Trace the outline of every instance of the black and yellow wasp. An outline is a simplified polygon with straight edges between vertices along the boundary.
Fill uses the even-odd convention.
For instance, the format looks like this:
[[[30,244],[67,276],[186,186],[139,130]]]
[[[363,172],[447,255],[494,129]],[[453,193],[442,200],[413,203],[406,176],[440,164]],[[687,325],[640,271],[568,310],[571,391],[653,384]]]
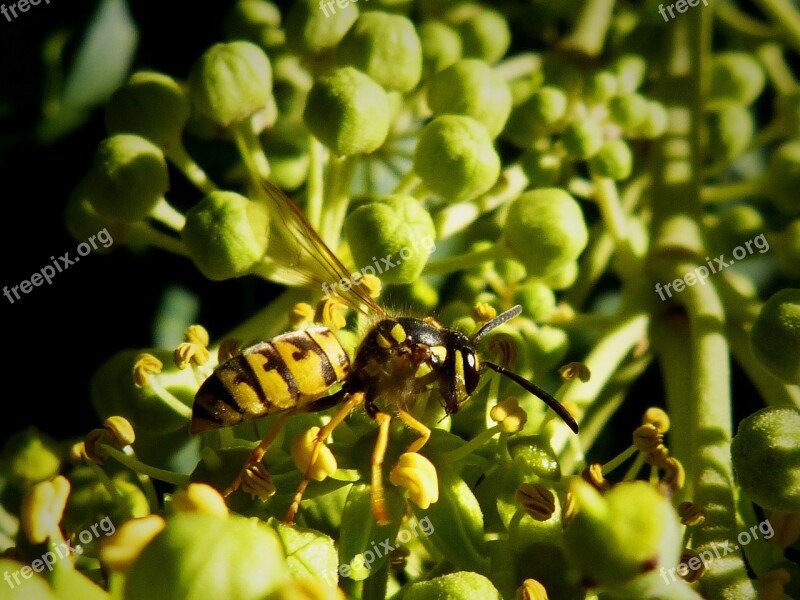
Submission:
[[[441,326],[431,318],[393,317],[380,307],[360,284],[341,294],[341,301],[352,308],[377,319],[356,350],[353,362],[327,326],[286,333],[249,347],[217,367],[199,388],[192,408],[191,433],[196,433],[280,413],[280,418],[258,446],[226,494],[238,487],[246,470],[261,461],[286,419],[293,414],[321,411],[339,405],[339,409],[317,435],[312,453],[312,465],[321,445],[352,411],[361,406],[380,427],[371,462],[372,510],[379,523],[389,522],[383,498],[382,460],[387,447],[391,417],[395,414],[408,427],[420,435],[406,451],[418,452],[429,439],[431,430],[407,410],[416,396],[428,391],[438,395],[446,414],[456,413],[477,387],[484,367],[499,372],[548,404],[575,433],[579,429],[574,419],[556,399],[538,386],[499,365],[478,358],[477,341],[494,328],[521,313],[519,305],[493,318],[471,337]],[[291,267],[315,285],[351,278],[348,270],[314,230],[302,212],[286,194],[269,182],[263,182],[263,190],[285,241],[297,245]],[[306,472],[285,518],[292,522],[311,476]],[[337,383],[343,384],[338,392],[325,395]]]

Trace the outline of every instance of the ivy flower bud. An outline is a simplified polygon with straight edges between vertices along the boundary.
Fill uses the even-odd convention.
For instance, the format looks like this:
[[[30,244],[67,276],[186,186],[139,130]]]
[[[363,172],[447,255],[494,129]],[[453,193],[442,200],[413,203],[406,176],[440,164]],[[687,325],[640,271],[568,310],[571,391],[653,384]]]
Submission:
[[[717,54],[712,58],[710,68],[710,87],[709,94],[711,101],[720,100],[729,100],[745,105],[753,103],[763,90],[766,78],[764,71],[759,62],[749,53],[732,51]]]
[[[411,196],[392,195],[361,205],[346,218],[344,231],[356,265],[362,265],[361,271],[370,275],[376,274],[373,264],[378,266],[380,277],[388,283],[410,283],[418,279],[434,247],[435,229],[432,219],[420,202]],[[382,259],[382,266],[377,263]]]
[[[310,427],[306,432],[295,437],[292,443],[291,450],[292,457],[299,470],[304,473],[308,472],[310,477],[317,481],[322,481],[337,471],[337,461],[330,449],[322,442],[316,443],[317,436],[320,431],[320,427]],[[319,446],[312,466],[312,458],[315,445]]]
[[[260,263],[267,251],[269,227],[268,213],[265,207],[236,193],[227,191],[216,191],[209,194],[187,212],[185,225],[181,234],[194,263],[204,276],[216,281],[243,276]]]
[[[407,489],[411,500],[422,509],[426,509],[439,498],[439,490],[437,473],[434,465],[424,456],[415,452],[407,452],[402,454],[395,465],[391,469],[389,477],[390,481],[393,485]]]
[[[551,288],[542,282],[538,281],[533,281],[520,286],[514,293],[514,304],[520,304],[523,308],[523,313],[526,317],[535,322],[544,319],[552,313],[556,306],[555,294]]]
[[[546,130],[555,126],[565,118],[568,104],[568,97],[562,89],[551,86],[544,86],[538,90],[517,109],[524,115],[526,121],[529,121],[533,128],[540,130]]]
[[[312,56],[320,55],[332,51],[342,39],[358,17],[359,11],[355,3],[344,4],[344,9],[340,4],[331,15],[320,7],[318,0],[299,0],[292,3],[285,22],[286,41],[288,47],[295,52]]]
[[[18,487],[26,489],[35,484],[56,476],[60,468],[61,460],[55,441],[34,427],[30,427],[25,430],[14,434],[4,443],[2,454],[2,463],[4,467],[4,474]]]
[[[502,596],[488,578],[475,572],[469,571],[460,571],[425,581],[411,584],[403,595],[403,600],[432,600],[445,598],[449,600],[473,600],[477,598],[484,600],[501,600]]]
[[[27,539],[34,544],[42,543],[48,539],[60,536],[59,529],[59,524],[63,516],[70,490],[70,482],[63,476],[59,475],[51,480],[38,483],[31,487],[23,498],[20,510],[20,525]]]
[[[523,581],[522,585],[516,590],[516,600],[548,600],[547,592],[543,585],[536,580],[530,578]]]
[[[199,112],[224,128],[244,120],[267,106],[271,97],[272,83],[272,72],[269,59],[260,47],[248,41],[235,41],[227,43],[218,43],[207,49],[191,68],[188,79],[189,95],[193,105]]]
[[[621,92],[626,93],[631,93],[638,89],[644,81],[647,70],[647,64],[645,60],[642,56],[634,54],[625,54],[616,59],[612,67],[613,73],[617,76]]]
[[[129,134],[118,134],[99,142],[93,164],[87,176],[85,189],[90,203],[100,216],[119,221],[132,222],[144,220],[170,187],[166,161],[162,152],[158,147],[140,136]]]
[[[800,512],[800,438],[796,435],[800,424],[800,411],[792,407],[766,407],[747,417],[741,422],[731,444],[731,455],[737,480],[742,489],[753,501],[768,509],[786,512]],[[781,340],[775,340],[775,345],[781,344]]]
[[[792,140],[782,144],[772,153],[766,178],[767,188],[771,201],[780,212],[788,216],[800,216],[800,200],[798,200],[797,190],[800,185],[800,140]]]
[[[144,517],[131,519],[119,526],[111,536],[101,541],[100,558],[103,565],[111,571],[125,573],[135,561],[146,546],[163,530],[166,525],[164,518],[159,515],[149,515]]]
[[[485,62],[475,59],[463,59],[440,71],[429,80],[427,92],[428,103],[434,115],[459,114],[472,117],[484,125],[493,139],[502,131],[511,111],[512,105],[511,92],[507,83]]]
[[[703,130],[707,146],[705,152],[717,160],[730,160],[742,154],[748,147],[753,136],[754,128],[752,113],[744,106],[734,102],[726,101],[717,103],[711,108],[705,111],[703,120],[704,124]]]
[[[785,288],[776,293],[765,302],[760,311],[750,332],[751,346],[758,361],[772,374],[790,384],[800,384],[800,289]]]
[[[544,188],[523,193],[509,205],[503,233],[503,241],[513,252],[515,257],[524,264],[530,276],[545,276],[554,272],[568,263],[575,261],[586,246],[588,239],[588,232],[580,206],[568,193],[559,188]]]
[[[105,113],[106,127],[110,134],[129,133],[138,135],[165,149],[178,145],[184,128],[189,119],[190,111],[190,101],[183,87],[169,76],[161,73],[146,71],[141,71],[133,74],[127,84],[123,85],[114,92],[109,100]]]
[[[527,514],[537,521],[543,522],[549,520],[555,512],[555,496],[550,490],[540,485],[528,483],[521,483],[515,493],[515,499],[524,509]]]
[[[462,39],[463,53],[464,57],[473,57],[481,59],[490,64],[498,62],[506,53],[511,43],[511,36],[508,23],[504,17],[496,11],[481,5],[476,4],[468,7],[467,17],[456,24]]]
[[[428,74],[433,74],[451,65],[460,59],[462,55],[462,44],[461,39],[457,31],[447,24],[438,20],[425,20],[417,29],[421,44],[424,71]]]
[[[584,97],[591,102],[597,104],[603,104],[607,102],[618,93],[620,83],[618,78],[612,73],[608,71],[599,71],[594,73],[589,77],[584,90]]]
[[[619,181],[626,179],[630,176],[632,170],[633,156],[629,146],[624,140],[619,139],[606,141],[598,151],[590,160],[590,164],[593,170],[597,175],[610,178]]]
[[[470,117],[458,115],[443,115],[428,123],[420,134],[414,157],[414,170],[422,179],[425,185],[448,202],[458,202],[472,199],[489,190],[495,183],[500,173],[500,160],[487,130],[482,124]]]
[[[368,154],[378,149],[384,142],[388,134],[391,117],[391,111],[389,98],[383,88],[369,76],[354,68],[347,66],[335,70],[317,79],[309,92],[303,116],[303,120],[311,133],[337,155]]]
[[[372,11],[361,14],[336,48],[336,63],[341,66],[352,66],[365,73],[386,89],[406,92],[416,87],[420,80],[422,71],[422,52],[421,43],[413,24],[409,19],[403,16],[377,11]]]
[[[242,39],[251,41],[265,48],[270,48],[282,45],[285,41],[285,34],[280,30],[281,14],[277,6],[268,0],[238,0],[226,16],[224,24],[225,38],[230,39]]]
[[[603,142],[603,131],[601,126],[594,118],[586,117],[572,122],[566,127],[562,135],[562,142],[564,147],[571,157],[577,160],[582,160],[590,158],[596,154],[602,146]]]
[[[661,103],[654,101],[649,101],[647,105],[647,113],[644,119],[638,126],[635,132],[627,132],[646,139],[655,139],[661,137],[666,131],[668,124],[668,115],[665,107]]]
[[[649,105],[649,101],[643,96],[637,93],[626,93],[613,97],[608,103],[609,113],[612,119],[617,123],[626,131],[635,131],[643,122],[647,117]]]
[[[229,513],[228,508],[223,498],[217,490],[209,485],[204,483],[191,483],[184,489],[179,490],[172,494],[170,505],[173,511],[182,513],[189,512],[193,512],[210,514],[225,518]]]

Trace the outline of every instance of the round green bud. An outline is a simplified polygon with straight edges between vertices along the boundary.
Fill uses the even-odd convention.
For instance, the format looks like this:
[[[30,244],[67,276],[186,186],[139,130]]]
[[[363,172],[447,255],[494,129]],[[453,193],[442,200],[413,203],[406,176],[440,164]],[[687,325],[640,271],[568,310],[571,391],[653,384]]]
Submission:
[[[472,117],[482,123],[494,139],[502,130],[510,114],[512,101],[510,89],[504,79],[495,73],[487,63],[476,59],[463,59],[442,70],[431,78],[428,85],[427,95],[429,105],[435,115],[452,114],[459,114]]]
[[[755,356],[767,370],[777,377],[790,384],[800,384],[800,289],[785,288],[779,291],[765,302],[750,332],[750,340]]]
[[[767,188],[771,201],[780,212],[788,216],[795,216],[800,215],[800,198],[797,193],[800,188],[800,140],[792,140],[782,144],[772,152],[766,180]]]
[[[520,156],[520,165],[528,178],[530,186],[534,188],[554,186],[561,178],[563,166],[563,160],[562,156],[554,152],[542,151],[535,149],[528,149]]]
[[[431,253],[435,248],[435,229],[430,215],[415,198],[409,196],[391,195],[361,206],[348,215],[345,221],[344,232],[355,263],[361,273],[375,275],[388,283],[411,283],[419,277]]]
[[[267,208],[234,192],[216,191],[209,194],[187,212],[185,226],[180,234],[197,268],[208,278],[216,281],[243,276],[262,261],[268,246],[269,222]]]
[[[485,127],[473,118],[460,115],[444,115],[436,118],[425,126],[420,134],[414,156],[414,169],[428,188],[448,202],[459,202],[474,198],[488,191],[495,183],[500,173],[500,159],[494,147],[491,137]]]
[[[576,260],[588,243],[588,234],[583,214],[579,205],[568,193],[559,188],[544,188],[525,192],[510,204],[507,215],[503,235],[503,241],[526,267],[530,276],[543,276],[556,271],[566,264]]]
[[[612,73],[608,71],[599,71],[592,74],[587,81],[584,91],[584,97],[590,102],[596,104],[601,104],[605,103],[618,94],[620,86],[619,79]]]
[[[112,221],[99,215],[90,203],[86,179],[83,179],[67,199],[64,213],[65,225],[70,235],[78,242],[82,242],[101,231],[105,230],[114,242],[107,246],[101,245],[93,251],[102,254],[109,253],[127,240],[127,233],[129,225],[116,221]]]
[[[538,90],[526,101],[517,108],[524,120],[529,122],[531,127],[539,131],[549,129],[559,124],[565,117],[569,99],[564,91],[556,87],[544,86]]]
[[[731,454],[736,478],[743,491],[756,503],[770,510],[794,513],[800,512],[800,438],[797,434],[800,429],[800,411],[794,407],[767,407],[756,412],[743,419],[731,443]]]
[[[647,139],[655,139],[661,136],[666,132],[668,125],[668,115],[666,109],[661,103],[654,101],[649,101],[647,107],[647,113],[645,118],[638,126],[636,130],[628,133]]]
[[[260,47],[250,42],[242,41],[235,41],[227,43],[218,43],[206,50],[191,68],[188,79],[189,95],[195,108],[219,125],[226,127],[233,123],[240,122],[267,106],[271,97],[272,79],[272,69],[268,58]]]
[[[439,294],[436,288],[429,283],[423,278],[419,278],[409,284],[396,286],[392,286],[387,290],[383,298],[389,305],[396,306],[409,306],[422,311],[429,313],[437,307],[439,302]]]
[[[449,600],[470,600],[477,598],[488,600],[501,600],[501,596],[489,579],[477,573],[469,571],[460,571],[422,582],[411,584],[403,595],[404,600],[437,600],[445,598]]]
[[[117,89],[112,95],[106,108],[105,117],[106,127],[110,134],[123,133],[132,133],[142,136],[162,148],[167,148],[178,143],[190,115],[190,102],[182,86],[169,76],[155,72],[140,71],[132,75],[128,83]]]
[[[277,534],[263,522],[233,515],[227,518],[202,513],[181,513],[169,519],[165,528],[144,549],[130,568],[125,579],[125,598],[132,600],[151,600],[153,596],[153,582],[157,580],[170,581],[170,585],[159,591],[162,600],[197,600],[211,598],[225,598],[231,600],[260,600],[289,580],[289,570]]]
[[[482,6],[456,25],[462,38],[463,54],[466,57],[480,58],[490,64],[494,64],[504,56],[511,44],[511,36],[507,21],[500,13]]]
[[[725,248],[731,248],[742,244],[760,234],[765,230],[765,223],[762,215],[760,211],[752,206],[748,205],[735,205],[724,209],[719,216],[719,224],[720,232],[725,236]]]
[[[11,483],[25,490],[35,484],[55,477],[59,472],[61,461],[57,444],[48,436],[39,431],[34,427],[30,427],[25,430],[11,435],[4,444],[2,454],[3,471]]]
[[[444,22],[437,20],[427,20],[416,29],[421,42],[423,66],[425,73],[433,74],[451,65],[462,57],[462,45],[461,38],[456,30]]]
[[[279,8],[273,3],[266,0],[238,0],[227,14],[224,24],[225,36],[228,39],[248,40],[265,48],[277,48],[285,41],[285,34],[280,30],[281,20],[281,14]]]
[[[599,151],[603,143],[604,137],[602,126],[594,119],[590,117],[586,117],[572,122],[566,127],[562,135],[562,142],[566,151],[575,159],[582,160],[590,158]]]
[[[336,61],[338,65],[355,67],[368,75],[386,89],[407,92],[414,88],[420,81],[422,69],[422,46],[413,24],[407,17],[381,12],[367,12],[361,14],[342,40],[336,50]]]
[[[603,177],[608,177],[618,181],[626,179],[630,176],[632,169],[633,156],[629,146],[623,139],[607,140],[590,160],[590,164],[594,173]]]
[[[766,79],[764,71],[760,64],[750,53],[731,51],[717,54],[712,58],[710,69],[710,87],[709,94],[711,101],[720,100],[728,100],[747,105],[751,104],[760,95],[764,88]]]
[[[612,71],[618,79],[619,87],[619,91],[623,93],[633,93],[641,86],[644,81],[647,71],[647,62],[643,57],[633,54],[626,54],[617,58],[612,67]]]
[[[573,285],[577,279],[579,272],[579,267],[577,261],[571,261],[560,266],[556,269],[543,277],[543,281],[554,290],[562,290],[567,289]]]
[[[614,585],[627,584],[638,577],[659,578],[658,572],[652,565],[668,568],[677,565],[680,557],[681,539],[681,525],[669,499],[657,491],[655,487],[644,481],[620,482],[604,495],[580,478],[575,478],[571,487],[578,512],[564,529],[564,541],[567,557],[584,579],[599,585]]]
[[[366,154],[377,150],[384,142],[389,130],[391,115],[389,98],[383,88],[367,75],[352,67],[343,67],[317,79],[308,96],[303,118],[306,125],[313,134],[334,153],[340,155]]]
[[[545,325],[528,330],[523,328],[522,332],[532,367],[539,372],[550,370],[563,362],[569,348],[569,337],[565,331],[555,327]]]
[[[523,308],[523,314],[532,321],[539,321],[547,317],[554,309],[556,305],[555,295],[552,289],[544,283],[539,281],[532,281],[518,288],[514,294],[514,304],[520,304]]]
[[[704,112],[704,129],[706,144],[705,154],[717,160],[730,160],[742,154],[748,147],[753,136],[754,127],[753,118],[749,110],[742,104],[731,102],[720,102]]]
[[[286,39],[288,48],[297,53],[314,56],[331,52],[339,43],[358,17],[359,11],[355,3],[350,2],[343,8],[335,2],[321,4],[316,0],[299,0],[292,3],[285,22]]]
[[[118,221],[133,222],[144,220],[169,189],[169,178],[166,161],[162,152],[158,147],[140,136],[129,134],[117,134],[100,142],[95,153],[94,160],[87,177],[85,190],[90,203],[96,212],[102,217]]]
[[[632,92],[616,96],[609,100],[608,105],[609,113],[612,119],[622,127],[625,131],[634,131],[643,124],[648,115],[649,109],[649,101],[643,96],[637,93]]]
[[[800,219],[794,219],[779,235],[780,244],[777,245],[777,250],[778,264],[785,275],[792,278],[800,278]]]

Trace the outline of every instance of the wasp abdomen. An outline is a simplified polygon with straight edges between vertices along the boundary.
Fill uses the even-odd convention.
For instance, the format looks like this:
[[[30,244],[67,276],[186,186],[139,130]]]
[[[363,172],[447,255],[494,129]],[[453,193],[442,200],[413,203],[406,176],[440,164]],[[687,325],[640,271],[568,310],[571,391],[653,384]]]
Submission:
[[[229,426],[293,408],[315,399],[325,393],[334,383],[344,381],[349,372],[350,363],[347,354],[331,331],[325,327],[317,327],[302,331],[293,331],[247,348],[241,353],[216,368],[200,387],[195,397],[191,426],[192,433]]]

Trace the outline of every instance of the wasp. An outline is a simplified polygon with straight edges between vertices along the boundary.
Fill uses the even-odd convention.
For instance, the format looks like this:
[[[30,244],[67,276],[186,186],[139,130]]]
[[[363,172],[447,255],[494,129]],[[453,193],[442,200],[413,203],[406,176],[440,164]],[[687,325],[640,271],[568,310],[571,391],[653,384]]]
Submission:
[[[286,333],[249,347],[217,367],[198,389],[192,409],[191,434],[278,414],[277,422],[254,450],[234,482],[225,491],[226,496],[238,487],[246,470],[261,462],[269,446],[290,415],[339,408],[313,441],[312,465],[322,444],[354,409],[361,408],[378,424],[379,432],[371,460],[372,513],[381,525],[389,521],[383,498],[382,462],[388,444],[390,423],[394,415],[419,435],[405,451],[418,452],[430,438],[431,429],[412,415],[408,408],[416,397],[427,392],[437,394],[447,416],[456,413],[477,387],[486,368],[496,371],[544,401],[577,434],[578,425],[566,409],[550,394],[532,382],[495,363],[481,359],[476,345],[486,333],[522,313],[518,305],[488,321],[472,336],[441,326],[432,318],[397,317],[389,315],[360,284],[341,294],[341,299],[347,306],[376,319],[355,352],[352,362],[330,329],[321,326]],[[279,223],[284,241],[298,245],[292,268],[315,284],[351,278],[348,270],[314,230],[299,207],[280,189],[264,180],[263,191]],[[290,506],[284,521],[292,523],[310,479],[309,466]],[[337,392],[327,393],[336,384],[342,384]]]

